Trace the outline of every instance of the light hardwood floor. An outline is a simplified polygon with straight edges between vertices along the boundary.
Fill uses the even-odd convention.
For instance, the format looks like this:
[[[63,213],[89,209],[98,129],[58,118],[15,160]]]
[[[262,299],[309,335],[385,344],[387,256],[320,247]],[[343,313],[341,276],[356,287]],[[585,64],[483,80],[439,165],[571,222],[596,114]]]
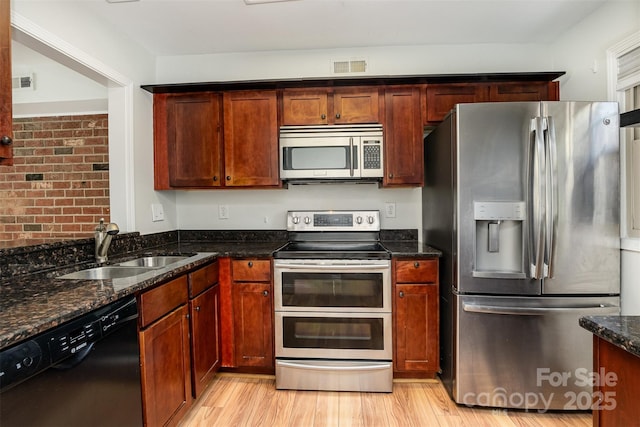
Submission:
[[[559,426],[584,427],[591,426],[591,414],[559,412],[543,413],[458,406],[451,401],[441,383],[435,380],[399,381],[394,383],[393,393],[325,392],[276,390],[273,376],[249,376],[230,374],[218,374],[182,422],[180,427],[223,427],[250,426],[317,427],[378,426],[382,427],[403,426],[467,426],[508,427],[519,426],[536,427]]]

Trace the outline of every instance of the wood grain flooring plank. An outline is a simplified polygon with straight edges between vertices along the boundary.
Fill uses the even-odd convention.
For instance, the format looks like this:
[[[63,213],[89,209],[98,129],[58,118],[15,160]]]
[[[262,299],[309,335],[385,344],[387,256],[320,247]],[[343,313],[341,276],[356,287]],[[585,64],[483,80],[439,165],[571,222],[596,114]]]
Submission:
[[[394,393],[321,392],[286,390],[276,390],[273,375],[240,376],[233,374],[219,374],[210,384],[181,423],[180,427],[396,427],[482,427],[591,427],[591,414],[587,412],[554,412],[544,413],[474,407],[454,404],[440,382],[406,381],[394,383]]]
[[[314,427],[330,427],[339,426],[339,422],[340,418],[339,414],[340,396],[340,392],[330,391],[326,392],[318,393],[318,396],[316,404],[316,412],[314,422]]]

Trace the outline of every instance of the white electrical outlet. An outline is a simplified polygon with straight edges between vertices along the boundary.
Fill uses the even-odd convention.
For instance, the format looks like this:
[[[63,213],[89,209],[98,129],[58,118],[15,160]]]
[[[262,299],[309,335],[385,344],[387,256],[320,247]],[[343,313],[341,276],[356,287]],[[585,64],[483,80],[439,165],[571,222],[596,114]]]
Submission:
[[[219,205],[218,210],[218,218],[221,219],[229,219],[229,206],[227,205]]]
[[[388,218],[395,218],[396,216],[396,204],[393,202],[386,202],[385,205],[385,217]]]
[[[164,214],[163,205],[161,204],[153,204],[151,205],[152,215],[152,222],[156,222],[163,221],[164,219]]]

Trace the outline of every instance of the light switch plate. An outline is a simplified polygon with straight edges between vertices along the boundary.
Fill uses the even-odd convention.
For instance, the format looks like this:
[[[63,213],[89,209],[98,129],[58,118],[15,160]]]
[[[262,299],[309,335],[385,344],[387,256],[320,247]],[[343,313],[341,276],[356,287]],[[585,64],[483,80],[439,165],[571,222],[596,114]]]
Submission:
[[[163,221],[164,219],[164,212],[163,205],[161,204],[153,204],[151,205],[152,215],[152,222],[156,222]]]
[[[388,218],[395,218],[396,216],[396,204],[393,202],[386,202],[385,205],[385,217]]]

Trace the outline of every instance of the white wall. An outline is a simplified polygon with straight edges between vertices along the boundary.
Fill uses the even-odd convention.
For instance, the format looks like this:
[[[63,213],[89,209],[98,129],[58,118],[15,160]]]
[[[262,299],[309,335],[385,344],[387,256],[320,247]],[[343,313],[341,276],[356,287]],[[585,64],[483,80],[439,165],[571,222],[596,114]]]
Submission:
[[[84,13],[80,5],[73,2],[53,2],[29,0],[12,0],[12,23],[20,38],[43,48],[48,56],[73,69],[77,69],[108,87],[110,128],[109,141],[112,219],[118,223],[122,231],[159,232],[177,228],[174,194],[153,192],[153,159],[152,95],[138,88],[142,84],[153,82],[155,78],[155,58],[140,46],[125,37],[118,29],[103,22],[99,17]],[[167,214],[167,221],[155,223],[151,222],[151,203],[162,203]]]
[[[606,50],[621,40],[640,29],[640,1],[634,0],[615,0],[608,2],[594,13],[568,31],[550,46],[554,69],[568,71],[561,79],[560,95],[562,100],[608,101]]]
[[[30,88],[13,89],[13,117],[41,116],[67,114],[79,114],[106,113],[108,106],[108,94],[105,86],[18,42],[12,41],[12,76],[32,76],[33,80]]]

